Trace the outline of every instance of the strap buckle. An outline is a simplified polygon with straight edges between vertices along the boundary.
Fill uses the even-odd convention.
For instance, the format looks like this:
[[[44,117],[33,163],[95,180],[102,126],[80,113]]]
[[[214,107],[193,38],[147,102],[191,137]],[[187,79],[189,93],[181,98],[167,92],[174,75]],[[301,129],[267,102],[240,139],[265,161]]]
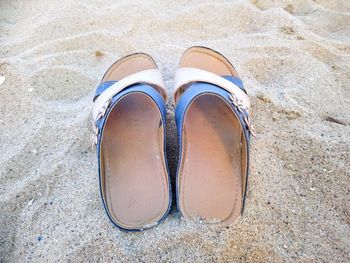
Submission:
[[[243,106],[242,100],[239,100],[234,93],[230,93],[229,96],[233,105],[237,108],[239,112],[243,115],[243,119],[250,133],[253,137],[256,137],[253,127],[251,123],[251,120],[248,113],[248,109]]]

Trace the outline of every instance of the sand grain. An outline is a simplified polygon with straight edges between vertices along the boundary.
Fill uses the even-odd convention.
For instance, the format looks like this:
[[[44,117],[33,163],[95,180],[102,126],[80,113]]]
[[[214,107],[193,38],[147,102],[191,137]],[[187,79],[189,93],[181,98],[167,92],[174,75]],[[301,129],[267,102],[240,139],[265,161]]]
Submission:
[[[350,1],[310,0],[270,1],[266,0],[216,1],[37,1],[0,1],[0,75],[6,78],[0,88],[0,262],[205,262],[350,262],[350,194],[349,190],[350,134]],[[172,77],[182,52],[191,45],[204,45],[219,50],[231,60],[242,77],[252,100],[252,117],[257,134],[252,143],[251,173],[245,214],[233,227],[225,228],[183,221],[175,210],[164,223],[146,232],[133,234],[120,232],[111,225],[102,207],[98,187],[95,152],[90,149],[90,136],[88,122],[94,88],[110,64],[122,56],[139,51],[151,54],[160,66],[171,95]],[[177,152],[175,129],[172,106],[168,108],[168,153],[171,171],[174,176]]]

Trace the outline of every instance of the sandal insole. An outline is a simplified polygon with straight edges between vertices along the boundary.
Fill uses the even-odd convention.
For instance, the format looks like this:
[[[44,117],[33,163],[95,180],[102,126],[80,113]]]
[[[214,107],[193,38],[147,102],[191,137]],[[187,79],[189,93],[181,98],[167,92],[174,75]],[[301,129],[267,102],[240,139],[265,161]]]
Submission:
[[[104,185],[106,202],[109,210],[114,220],[123,227],[142,227],[157,221],[163,216],[167,209],[169,200],[167,176],[164,157],[163,127],[161,123],[161,115],[156,105],[152,99],[143,93],[133,93],[125,96],[115,105],[108,117],[104,132],[102,145],[104,166]]]
[[[241,161],[241,138],[242,132],[239,122],[230,107],[220,97],[210,94],[206,94],[200,96],[193,101],[186,114],[184,122],[183,154],[182,161],[180,168],[180,207],[185,216],[192,218],[197,217],[211,221],[224,221],[231,224],[240,214],[241,208],[242,192]]]

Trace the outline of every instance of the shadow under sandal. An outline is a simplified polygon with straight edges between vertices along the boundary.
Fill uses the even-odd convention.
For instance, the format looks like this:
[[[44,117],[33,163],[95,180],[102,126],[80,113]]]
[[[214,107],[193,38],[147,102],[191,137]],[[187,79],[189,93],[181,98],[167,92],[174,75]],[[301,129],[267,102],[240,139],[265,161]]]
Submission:
[[[101,195],[105,209],[111,221],[120,229],[131,231],[140,231],[151,227],[159,223],[168,214],[171,204],[170,183],[165,153],[165,147],[166,95],[162,77],[153,59],[146,54],[138,53],[123,58],[114,63],[105,74],[96,91],[92,111],[95,133],[94,141],[96,145]]]
[[[234,68],[228,60],[220,54],[210,49],[202,47],[192,47],[185,52],[181,59],[175,78],[175,89],[174,98],[176,106],[175,112],[180,148],[180,154],[176,180],[178,209],[185,218],[198,219],[203,219],[208,222],[219,223],[226,225],[232,224],[243,211],[247,187],[249,155],[249,145],[251,128],[248,110],[249,106],[249,99],[243,86],[242,82]]]

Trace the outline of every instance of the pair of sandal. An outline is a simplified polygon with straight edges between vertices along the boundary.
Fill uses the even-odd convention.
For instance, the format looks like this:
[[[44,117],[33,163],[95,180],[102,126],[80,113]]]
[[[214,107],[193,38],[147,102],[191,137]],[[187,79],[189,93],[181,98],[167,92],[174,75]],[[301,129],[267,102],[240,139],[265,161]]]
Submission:
[[[176,180],[176,198],[178,209],[185,218],[196,218],[227,225],[233,223],[243,211],[247,187],[250,136],[252,132],[249,116],[249,98],[235,69],[225,57],[213,50],[203,47],[192,47],[183,54],[175,78],[174,100],[177,129],[180,148]],[[172,193],[165,148],[166,144],[166,106],[167,96],[161,74],[152,58],[148,54],[136,53],[125,57],[117,61],[108,69],[96,91],[94,99],[92,114],[94,125],[94,141],[97,151],[100,188],[104,207],[111,221],[121,230],[140,231],[156,225],[166,217],[171,207]]]

